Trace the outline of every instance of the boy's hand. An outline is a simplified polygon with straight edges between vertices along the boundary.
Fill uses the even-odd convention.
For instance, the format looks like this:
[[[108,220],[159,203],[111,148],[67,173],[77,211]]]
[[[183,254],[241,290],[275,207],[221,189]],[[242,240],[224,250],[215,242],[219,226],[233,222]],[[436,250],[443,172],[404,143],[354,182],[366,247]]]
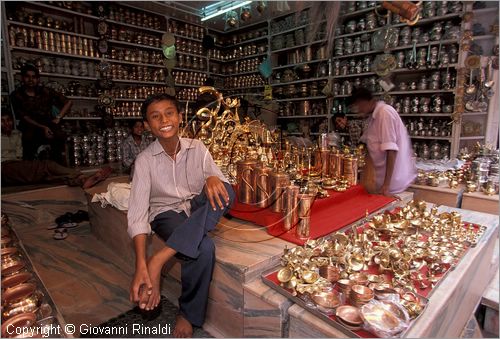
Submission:
[[[132,284],[130,290],[130,301],[136,303],[142,302],[139,306],[142,310],[145,308],[148,301],[149,301],[149,297],[152,293],[152,289],[153,287],[149,275],[146,265],[145,267],[136,270]]]
[[[208,199],[213,209],[216,210],[216,204],[222,209],[229,204],[229,195],[223,183],[217,176],[211,176],[206,179],[205,191]],[[221,202],[224,201],[225,203]]]

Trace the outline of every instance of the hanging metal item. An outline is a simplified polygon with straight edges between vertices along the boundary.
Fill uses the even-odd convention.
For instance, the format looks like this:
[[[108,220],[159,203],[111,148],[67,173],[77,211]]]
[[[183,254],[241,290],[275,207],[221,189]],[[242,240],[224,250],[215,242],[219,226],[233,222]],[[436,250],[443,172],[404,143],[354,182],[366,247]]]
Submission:
[[[251,13],[250,7],[243,7],[241,10],[240,19],[245,22],[246,21],[250,20],[252,16]]]
[[[98,103],[100,106],[107,107],[112,107],[115,105],[115,101],[113,97],[109,95],[105,94],[101,94],[98,99]]]
[[[394,13],[395,14],[400,16],[400,21],[409,25],[415,25],[419,21],[420,17],[420,11],[422,0],[416,3],[409,1],[382,1],[382,7]]]
[[[384,77],[388,75],[397,67],[397,63],[396,58],[391,54],[386,54],[377,55],[373,63],[372,67],[372,71],[376,73],[379,77]]]
[[[371,43],[373,50],[385,50],[397,46],[398,40],[398,33],[397,29],[393,28],[383,28],[373,33],[371,39]]]

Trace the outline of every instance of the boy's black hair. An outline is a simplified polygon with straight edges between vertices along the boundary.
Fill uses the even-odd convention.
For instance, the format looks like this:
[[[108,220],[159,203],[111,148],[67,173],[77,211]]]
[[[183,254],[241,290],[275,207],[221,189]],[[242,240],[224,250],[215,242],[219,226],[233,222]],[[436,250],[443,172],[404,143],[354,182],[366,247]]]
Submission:
[[[141,107],[141,114],[144,121],[147,121],[147,110],[150,105],[155,102],[162,101],[164,100],[173,102],[175,106],[177,109],[178,113],[180,113],[178,101],[175,96],[172,96],[168,94],[164,93],[157,93],[147,98],[143,103]]]
[[[21,76],[26,76],[29,71],[33,71],[38,78],[40,76],[39,71],[39,69],[33,64],[29,63],[25,63],[21,68],[20,73],[21,71]]]
[[[358,88],[354,88],[353,92],[349,98],[348,103],[350,105],[354,104],[355,102],[359,100],[368,101],[372,100],[374,98],[372,92],[366,88],[362,87]]]

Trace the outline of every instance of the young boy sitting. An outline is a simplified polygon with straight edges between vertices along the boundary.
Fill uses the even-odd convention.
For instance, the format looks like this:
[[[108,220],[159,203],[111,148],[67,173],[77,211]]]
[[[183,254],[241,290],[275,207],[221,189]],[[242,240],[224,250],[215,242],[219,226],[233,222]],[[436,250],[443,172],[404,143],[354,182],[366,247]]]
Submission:
[[[213,230],[234,199],[234,193],[226,178],[215,164],[209,152],[201,141],[178,137],[181,119],[176,98],[163,93],[151,96],[143,104],[141,110],[145,125],[157,139],[142,152],[138,156],[135,162],[128,213],[128,232],[134,243],[136,258],[136,269],[130,292],[131,301],[139,304],[140,309],[152,310],[159,304],[161,271],[164,264],[174,256],[181,260],[181,279],[182,291],[179,301],[180,310],[177,316],[174,332],[174,337],[191,337],[193,332],[192,326],[200,326],[204,323],[209,290],[215,259],[215,245],[207,233]],[[165,241],[165,247],[146,259],[146,238],[152,230]]]

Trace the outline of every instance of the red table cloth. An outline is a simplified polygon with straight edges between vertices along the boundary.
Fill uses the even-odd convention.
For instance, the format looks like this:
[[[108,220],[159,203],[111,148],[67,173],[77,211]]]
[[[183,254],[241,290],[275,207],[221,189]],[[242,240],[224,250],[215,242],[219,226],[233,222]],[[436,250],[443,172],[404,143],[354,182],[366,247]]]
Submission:
[[[322,199],[315,199],[311,210],[310,229],[310,235],[309,239],[316,239],[329,234],[342,228],[365,217],[366,212],[371,213],[394,201],[394,198],[378,195],[368,194],[364,188],[360,185],[356,185],[344,192],[329,191],[330,197]],[[303,245],[307,239],[301,239],[296,236],[295,226],[287,233],[283,228],[283,217],[282,213],[271,212],[270,208],[263,209],[255,206],[240,203],[236,200],[229,212],[231,216],[257,224],[266,227],[268,233],[282,239],[299,245]]]

